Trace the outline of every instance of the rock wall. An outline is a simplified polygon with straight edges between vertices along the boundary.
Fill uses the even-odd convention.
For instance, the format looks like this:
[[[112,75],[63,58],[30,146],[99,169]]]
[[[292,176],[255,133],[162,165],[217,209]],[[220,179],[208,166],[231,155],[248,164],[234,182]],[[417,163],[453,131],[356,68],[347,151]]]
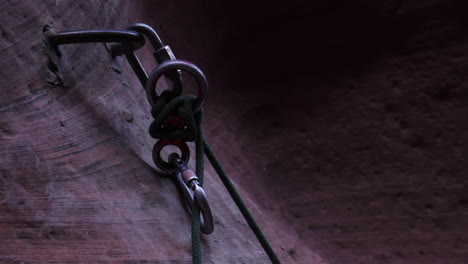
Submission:
[[[43,1],[4,1],[1,5],[1,53],[0,143],[0,263],[190,263],[190,220],[171,181],[155,173],[150,156],[153,141],[147,133],[150,118],[144,92],[124,59],[112,60],[102,44],[84,44],[61,47],[64,55],[57,64],[51,63],[43,43],[43,26],[49,25],[58,30],[94,28],[124,28],[133,22],[145,22],[156,28],[178,57],[195,62],[204,70],[210,83],[204,131],[285,263],[466,263],[468,256],[468,199],[465,157],[467,152],[466,119],[468,115],[466,78],[468,70],[466,36],[468,6],[461,1],[361,1],[349,3],[318,1],[291,1],[279,3],[200,1]],[[206,263],[268,263],[268,260],[212,170],[208,168],[205,184],[213,208],[216,225],[214,234],[203,238],[203,253]],[[154,66],[149,47],[138,52],[148,70]]]
[[[58,58],[45,47],[43,30],[46,25],[58,31],[63,30],[101,28],[125,28],[133,21],[130,3],[117,1],[10,1],[1,3],[2,31],[1,46],[3,59],[1,65],[0,138],[2,147],[0,153],[0,263],[191,263],[190,217],[174,184],[154,170],[150,152],[155,141],[149,137],[147,130],[151,119],[145,93],[124,59],[112,59],[103,44],[85,44],[61,46],[62,57]],[[203,239],[203,255],[206,262],[219,263],[268,263],[268,259],[227,194],[219,180],[207,173],[206,189],[215,212],[216,233]],[[265,228],[273,233],[267,222]]]

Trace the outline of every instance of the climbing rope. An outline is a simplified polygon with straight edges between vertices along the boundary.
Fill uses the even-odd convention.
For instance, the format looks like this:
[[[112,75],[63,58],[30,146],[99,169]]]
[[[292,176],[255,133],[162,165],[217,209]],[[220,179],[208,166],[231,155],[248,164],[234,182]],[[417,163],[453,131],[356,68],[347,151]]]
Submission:
[[[224,169],[216,157],[214,153],[208,144],[205,140],[203,140],[205,153],[207,157],[234,201],[250,227],[270,259],[272,263],[276,264],[281,262],[271,246],[268,240],[255,220],[252,214],[244,202],[236,188],[234,184],[226,173]]]
[[[234,184],[230,179],[214,153],[202,135],[201,127],[202,115],[202,110],[193,116],[192,103],[195,99],[194,97],[182,96],[176,97],[172,95],[170,90],[165,90],[161,96],[163,99],[162,104],[166,104],[165,108],[158,104],[153,105],[152,113],[156,118],[151,125],[149,131],[152,136],[156,138],[166,137],[171,138],[184,137],[182,138],[191,139],[195,136],[196,156],[196,173],[200,180],[201,185],[203,182],[203,172],[204,160],[203,158],[205,154],[242,214],[270,259],[274,263],[280,263],[279,259],[251,213],[241,197]],[[192,209],[192,232],[193,264],[201,263],[200,219],[198,205],[195,203]],[[189,123],[195,124],[196,130],[191,131],[194,126],[188,126],[181,131],[175,130],[170,131],[168,127],[162,127],[163,120],[170,115],[168,114],[177,112],[177,114]],[[165,98],[173,98],[169,101]]]
[[[214,228],[210,207],[203,188],[204,172],[204,160],[205,154],[211,164],[273,264],[280,263],[279,259],[270,244],[241,197],[234,184],[228,176],[203,136],[201,125],[203,117],[203,105],[206,99],[207,81],[202,71],[194,65],[185,61],[177,60],[169,47],[164,45],[155,31],[147,25],[138,23],[130,26],[125,30],[99,30],[67,31],[55,33],[48,29],[45,33],[48,47],[54,49],[57,55],[61,56],[58,46],[64,44],[94,42],[113,42],[108,47],[113,56],[125,55],[132,68],[146,91],[154,120],[150,125],[149,132],[152,137],[158,140],[153,149],[153,159],[158,168],[171,174],[184,195],[184,199],[192,213],[192,260],[194,264],[202,264],[201,243],[201,233],[208,234],[212,233]],[[149,40],[154,49],[154,56],[158,65],[148,76],[134,52],[145,45],[145,37]],[[198,83],[199,91],[198,95],[181,95],[183,86],[180,71],[182,70],[190,73]],[[156,83],[163,75],[172,82],[172,89],[165,90],[160,95],[156,90]],[[195,142],[195,158],[196,168],[194,173],[187,165],[190,158],[190,150],[185,142]],[[169,156],[168,161],[163,160],[161,156],[162,149],[169,145],[177,146],[182,154],[173,153]]]

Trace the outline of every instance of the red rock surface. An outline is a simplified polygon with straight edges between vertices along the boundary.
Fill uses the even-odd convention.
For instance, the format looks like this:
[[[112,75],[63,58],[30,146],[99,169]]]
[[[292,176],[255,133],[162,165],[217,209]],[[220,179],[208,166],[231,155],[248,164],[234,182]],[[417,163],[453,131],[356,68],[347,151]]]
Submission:
[[[151,120],[144,93],[124,59],[112,60],[102,44],[71,45],[62,48],[64,55],[57,68],[49,62],[43,43],[42,28],[48,24],[59,30],[98,28],[124,28],[132,22],[145,22],[156,28],[178,57],[195,62],[205,71],[210,83],[210,93],[206,108],[205,133],[241,190],[284,263],[467,263],[468,257],[467,135],[467,88],[468,56],[466,5],[461,1],[357,1],[346,4],[323,1],[270,3],[203,1],[135,1],[130,2],[72,1],[14,1],[1,3],[1,39],[0,164],[0,263],[190,263],[190,220],[171,181],[154,173],[150,152],[154,142],[146,132]],[[269,263],[266,257],[212,170],[208,168],[206,187],[215,215],[215,234],[203,238],[203,253],[206,263]],[[154,66],[147,48],[139,53],[148,69]]]

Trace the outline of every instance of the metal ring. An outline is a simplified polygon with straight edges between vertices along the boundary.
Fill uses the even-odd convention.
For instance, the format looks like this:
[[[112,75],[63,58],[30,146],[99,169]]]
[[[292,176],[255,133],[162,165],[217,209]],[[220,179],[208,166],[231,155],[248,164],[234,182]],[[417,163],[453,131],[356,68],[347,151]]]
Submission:
[[[152,152],[152,156],[153,160],[157,167],[164,171],[171,172],[177,172],[178,168],[174,164],[164,161],[161,156],[161,151],[165,146],[172,145],[178,147],[181,152],[181,159],[186,163],[188,163],[190,156],[190,151],[188,145],[183,141],[179,139],[172,140],[165,138],[166,139],[161,139],[155,144]]]
[[[179,60],[171,60],[163,63],[156,67],[150,74],[145,88],[148,98],[149,104],[154,105],[155,101],[159,98],[159,94],[156,90],[156,84],[160,77],[166,72],[172,70],[183,70],[191,74],[196,80],[199,88],[199,92],[195,103],[193,107],[194,112],[198,112],[202,108],[207,96],[207,81],[205,76],[201,70],[195,65],[187,61]],[[181,91],[176,90],[173,92],[180,94]]]

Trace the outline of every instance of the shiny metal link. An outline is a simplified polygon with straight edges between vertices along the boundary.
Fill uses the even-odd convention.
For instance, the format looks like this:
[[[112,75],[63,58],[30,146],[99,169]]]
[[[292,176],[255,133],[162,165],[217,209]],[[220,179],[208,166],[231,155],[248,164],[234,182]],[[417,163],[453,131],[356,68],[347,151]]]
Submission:
[[[185,202],[191,214],[195,202],[199,206],[200,210],[200,228],[201,232],[208,235],[212,233],[214,229],[214,224],[211,211],[206,194],[203,188],[200,184],[198,178],[194,172],[190,169],[182,159],[178,158],[178,155],[173,153],[169,157],[170,162],[174,164],[178,167],[179,171],[175,173],[175,179],[176,184],[181,191],[184,197]]]
[[[170,60],[175,60],[176,58],[169,46],[165,45],[155,30],[147,24],[139,23],[128,26],[127,30],[137,32],[146,37],[153,47],[153,55],[157,63],[160,64]],[[125,54],[128,60],[143,86],[145,88],[148,75],[144,69],[134,51],[135,49],[132,48],[125,42],[110,44],[109,47],[112,56],[119,56]],[[182,80],[179,70],[175,70],[164,74],[173,84],[174,88],[181,90],[182,84]]]

